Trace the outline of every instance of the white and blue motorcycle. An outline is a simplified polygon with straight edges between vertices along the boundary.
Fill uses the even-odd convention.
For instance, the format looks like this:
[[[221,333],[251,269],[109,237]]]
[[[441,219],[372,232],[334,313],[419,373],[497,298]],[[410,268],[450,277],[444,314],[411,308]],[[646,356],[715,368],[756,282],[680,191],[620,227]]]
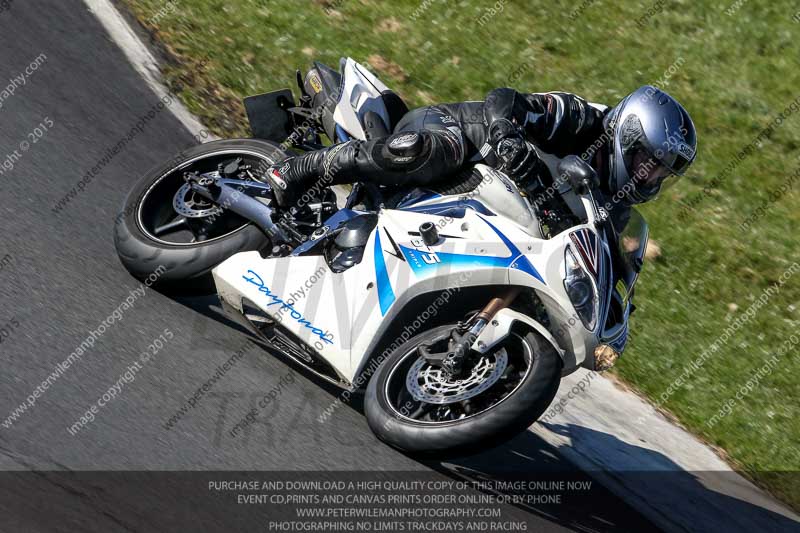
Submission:
[[[260,178],[266,168],[292,151],[321,149],[323,134],[333,143],[389,132],[408,109],[396,95],[353,59],[342,59],[340,73],[317,63],[311,80],[299,78],[299,102],[288,89],[245,99],[254,139],[213,141],[190,149],[146,175],[130,193],[115,227],[115,242],[123,265],[141,279],[161,266],[160,289],[173,292],[217,291],[223,308],[265,344],[306,367],[311,372],[349,391],[366,386],[365,409],[369,426],[382,440],[404,451],[416,453],[469,453],[498,443],[529,427],[549,406],[563,377],[581,367],[599,371],[609,368],[626,346],[634,285],[642,265],[648,234],[646,222],[634,211],[625,229],[617,233],[593,199],[594,174],[575,156],[560,161],[540,153],[555,175],[566,176],[555,192],[568,210],[557,217],[535,205],[504,174],[480,164],[435,190],[395,190],[356,183],[344,199],[326,186],[312,187],[291,210],[278,208],[268,184]]]

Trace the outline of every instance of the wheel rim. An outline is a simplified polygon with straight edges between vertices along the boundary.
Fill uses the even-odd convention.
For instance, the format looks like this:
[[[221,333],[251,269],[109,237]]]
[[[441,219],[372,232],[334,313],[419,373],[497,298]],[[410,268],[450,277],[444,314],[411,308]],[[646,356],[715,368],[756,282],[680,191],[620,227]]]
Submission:
[[[205,244],[225,238],[246,228],[251,222],[229,211],[224,210],[211,202],[193,193],[183,179],[184,173],[190,171],[212,176],[217,175],[217,168],[220,163],[232,161],[238,157],[243,158],[243,164],[257,165],[262,163],[273,164],[274,159],[254,151],[237,149],[216,151],[191,158],[163,173],[153,182],[139,199],[136,208],[136,222],[142,232],[149,238],[161,244],[187,247]]]
[[[470,374],[459,380],[445,380],[440,370],[431,366],[418,352],[418,346],[405,353],[391,369],[384,387],[384,396],[395,417],[418,424],[442,425],[469,419],[495,408],[514,394],[527,377],[533,367],[533,353],[531,347],[522,336],[512,332],[504,341],[482,356],[473,353],[475,360]],[[435,339],[434,344],[448,341],[449,333]]]

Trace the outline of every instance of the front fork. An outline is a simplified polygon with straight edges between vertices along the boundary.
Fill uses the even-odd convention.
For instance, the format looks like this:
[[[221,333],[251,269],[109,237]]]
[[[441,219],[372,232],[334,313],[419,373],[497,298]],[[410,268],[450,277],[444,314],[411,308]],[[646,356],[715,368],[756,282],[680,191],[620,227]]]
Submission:
[[[482,310],[477,313],[463,328],[455,328],[451,334],[451,341],[446,352],[432,353],[426,345],[420,346],[420,352],[429,364],[441,368],[452,377],[459,377],[463,373],[465,361],[471,347],[484,329],[492,320],[498,312],[510,306],[520,291],[520,287],[509,287],[500,295],[491,299]]]

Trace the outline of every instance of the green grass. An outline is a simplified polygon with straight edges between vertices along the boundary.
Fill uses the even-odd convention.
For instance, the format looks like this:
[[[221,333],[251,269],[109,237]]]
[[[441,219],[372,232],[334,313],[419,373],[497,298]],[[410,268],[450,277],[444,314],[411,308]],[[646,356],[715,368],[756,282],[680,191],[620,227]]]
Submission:
[[[617,368],[618,375],[655,399],[772,283],[800,257],[799,247],[798,183],[744,234],[736,227],[800,165],[800,111],[789,117],[683,220],[678,218],[681,202],[691,201],[789,102],[800,96],[800,25],[792,19],[798,8],[788,1],[746,0],[732,16],[725,13],[734,2],[673,0],[657,3],[506,1],[400,1],[348,0],[305,2],[297,0],[184,0],[166,4],[161,0],[128,0],[130,7],[176,60],[168,66],[167,78],[193,111],[222,135],[241,135],[247,132],[239,98],[293,85],[295,68],[307,69],[312,57],[335,67],[343,55],[368,64],[412,105],[483,98],[490,89],[510,83],[527,91],[565,90],[611,105],[635,87],[660,80],[673,64],[673,74],[663,86],[690,110],[699,132],[699,155],[689,175],[643,209],[663,255],[646,266],[637,292],[638,311],[632,320],[636,338]],[[707,441],[723,447],[740,469],[795,506],[800,508],[800,487],[795,480],[769,472],[800,470],[800,362],[797,345],[721,422],[709,428],[707,422],[800,325],[800,275],[793,276],[769,302],[662,405]],[[639,27],[634,22],[659,4],[664,9]],[[154,24],[146,22],[168,5],[176,7]],[[477,22],[494,5],[502,5],[501,12]],[[569,15],[586,5],[573,21]]]

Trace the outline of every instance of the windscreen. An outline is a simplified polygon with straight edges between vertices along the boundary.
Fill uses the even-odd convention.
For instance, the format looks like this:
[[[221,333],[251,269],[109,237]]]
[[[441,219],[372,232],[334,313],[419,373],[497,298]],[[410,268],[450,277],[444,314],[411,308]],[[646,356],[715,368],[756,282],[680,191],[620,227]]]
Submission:
[[[620,269],[617,278],[617,287],[623,297],[627,301],[643,264],[649,233],[649,228],[644,218],[637,210],[632,208],[628,222],[619,234],[618,243],[618,257]]]

